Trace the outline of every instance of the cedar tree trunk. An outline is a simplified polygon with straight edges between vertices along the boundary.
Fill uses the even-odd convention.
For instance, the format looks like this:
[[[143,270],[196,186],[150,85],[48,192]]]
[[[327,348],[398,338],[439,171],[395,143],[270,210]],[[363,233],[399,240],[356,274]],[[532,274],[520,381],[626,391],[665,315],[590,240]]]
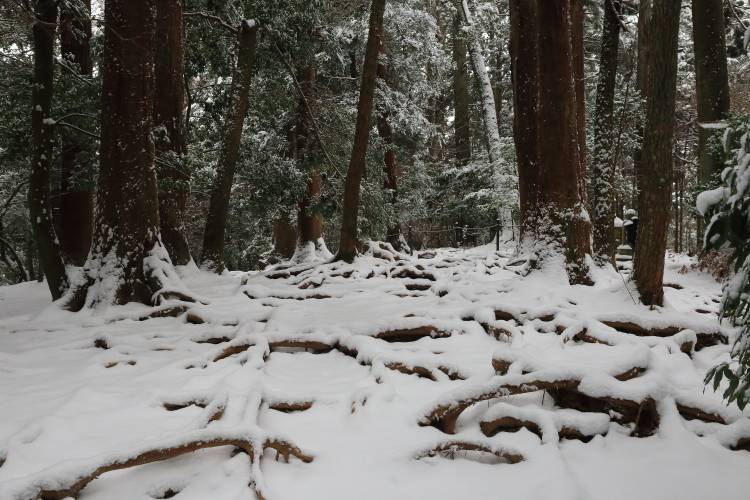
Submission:
[[[453,79],[454,105],[455,110],[454,125],[456,166],[460,168],[465,166],[469,163],[471,156],[471,133],[469,107],[470,102],[469,97],[468,75],[466,53],[466,42],[460,28],[461,23],[459,13],[454,17],[453,26],[453,61],[455,65]]]
[[[82,266],[85,262],[91,247],[94,221],[94,202],[93,183],[90,177],[88,165],[83,165],[77,155],[83,152],[83,147],[72,133],[63,129],[63,144],[61,154],[61,167],[59,213],[59,239],[63,257],[66,264]],[[61,14],[60,37],[62,58],[68,64],[73,63],[77,64],[81,75],[90,75],[92,71],[92,61],[90,53],[91,20],[80,18],[81,13],[67,11]],[[90,14],[90,0],[86,0],[81,3]]]
[[[530,248],[534,241],[536,232],[537,198],[539,175],[539,152],[537,146],[537,129],[539,93],[538,20],[537,0],[510,0],[510,49],[514,112],[514,140],[517,160],[520,206],[521,243],[523,247]]]
[[[695,64],[698,123],[720,121],[730,109],[730,98],[728,80],[727,57],[725,35],[724,10],[722,0],[692,0],[693,32]],[[722,172],[722,164],[716,161],[707,153],[707,142],[714,130],[698,127],[699,139],[699,158],[700,162],[699,179],[703,182],[710,181],[713,174]]]
[[[464,21],[468,28],[468,46],[476,79],[482,95],[482,113],[484,120],[485,130],[488,146],[488,156],[491,163],[497,167],[501,161],[500,152],[501,147],[493,88],[487,70],[483,55],[479,37],[468,6],[468,0],[461,0],[461,9]]]
[[[318,214],[309,212],[312,201],[320,192],[321,182],[320,173],[316,169],[309,174],[307,194],[298,204],[298,239],[297,248],[307,247],[307,243],[311,242],[317,247],[319,240],[322,236],[322,217]],[[298,103],[296,129],[296,154],[298,162],[305,164],[313,155],[314,136],[308,128],[311,117],[305,100],[301,96]],[[310,99],[315,80],[315,71],[310,65],[298,71],[297,79],[306,98]]]
[[[54,121],[50,118],[53,90],[54,58],[54,44],[55,26],[57,22],[57,0],[39,0],[36,4],[35,13],[36,21],[33,26],[34,63],[32,93],[32,127],[33,145],[32,160],[28,191],[29,214],[41,270],[47,277],[48,284],[53,300],[59,299],[69,286],[60,246],[54,228],[50,198],[50,175],[52,167]]]
[[[84,269],[84,282],[79,283],[69,296],[67,308],[75,310],[100,303],[121,304],[136,302],[151,304],[161,284],[153,282],[149,269],[154,267],[149,261],[155,248],[160,245],[157,182],[154,164],[154,148],[153,133],[155,29],[156,0],[107,0],[105,7],[100,165],[95,228],[92,249]]]
[[[189,174],[185,172],[182,160],[187,153],[184,113],[185,108],[184,67],[183,61],[184,47],[183,0],[157,0],[155,74],[154,127],[156,131],[156,152],[168,166],[164,164],[157,164],[157,173],[159,188],[159,212],[162,241],[174,265],[187,265],[191,258],[189,248],[184,232],[184,212],[188,194]]]
[[[584,200],[586,196],[586,134],[585,101],[584,46],[584,0],[570,0],[570,22],[573,65],[573,74],[575,82],[575,91],[577,107],[577,124],[580,173],[579,180],[579,187],[580,195]]]
[[[614,182],[615,166],[612,159],[613,119],[620,24],[616,14],[611,7],[615,7],[619,13],[619,3],[605,5],[602,33],[599,72],[597,86],[596,111],[594,133],[594,155],[592,181],[594,220],[593,231],[593,260],[599,266],[614,262],[614,239],[612,230],[615,214],[614,199],[615,189]],[[612,0],[604,0],[608,3]]]
[[[219,273],[224,270],[224,241],[231,191],[239,150],[244,119],[247,112],[253,62],[255,57],[257,25],[253,20],[244,20],[239,27],[237,61],[232,80],[229,97],[229,104],[224,118],[222,143],[216,175],[211,195],[210,204],[204,234],[202,257],[202,267]]]
[[[659,78],[649,78],[643,148],[643,162],[648,168],[643,169],[643,188],[637,243],[635,251],[633,277],[636,282],[644,305],[661,306],[663,302],[663,279],[671,197],[673,166],[672,157],[677,69],[678,36],[681,0],[654,0],[651,32],[653,39],[649,64],[651,73]]]
[[[651,32],[652,0],[640,0],[639,7],[637,51],[637,62],[636,85],[645,108],[645,103],[648,97],[648,85],[650,69]],[[638,192],[636,205],[635,209],[639,212],[642,205],[641,194],[643,190],[643,151],[641,146],[636,149],[633,156],[634,166],[634,171],[636,182],[636,188]],[[643,125],[639,119],[636,127],[638,135],[643,139]]]
[[[388,189],[392,192],[391,205],[395,205],[397,198],[397,179],[395,151],[393,146],[394,142],[393,131],[388,119],[390,114],[387,110],[378,115],[377,120],[377,127],[379,135],[388,147],[384,157],[386,179],[384,183],[384,189]],[[380,37],[379,52],[380,56],[377,67],[377,77],[383,81],[385,85],[388,85],[388,72],[385,63],[386,48],[385,43],[385,37]],[[399,245],[400,228],[398,223],[387,229],[386,241],[398,249]]]
[[[352,263],[356,255],[357,227],[360,187],[361,179],[365,170],[365,161],[371,124],[380,40],[383,36],[383,18],[386,0],[372,0],[368,36],[365,53],[355,132],[352,151],[345,184],[340,245],[336,260],[342,260]]]
[[[542,253],[539,257],[542,265],[556,261],[563,255],[568,278],[571,284],[590,284],[586,255],[590,253],[590,225],[585,205],[586,201],[580,189],[582,184],[580,134],[578,117],[580,107],[577,101],[571,30],[575,31],[570,22],[570,12],[571,0],[545,0],[538,3],[540,32],[539,39],[539,100],[537,134],[540,164],[538,199],[539,207],[539,235]]]

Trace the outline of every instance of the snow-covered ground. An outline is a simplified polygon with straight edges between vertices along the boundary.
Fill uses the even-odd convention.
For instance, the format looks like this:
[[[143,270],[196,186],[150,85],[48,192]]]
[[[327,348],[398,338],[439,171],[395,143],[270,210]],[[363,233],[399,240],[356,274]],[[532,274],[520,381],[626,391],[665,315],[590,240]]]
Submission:
[[[677,273],[690,260],[677,256],[667,259],[665,308],[651,311],[635,304],[620,274],[599,270],[595,287],[567,286],[556,276],[538,272],[522,278],[506,263],[511,250],[486,247],[462,251],[444,249],[420,253],[420,259],[377,250],[349,265],[341,263],[249,274],[188,273],[185,284],[206,303],[184,306],[175,300],[153,309],[138,305],[72,314],[50,307],[46,284],[29,283],[0,288],[0,462],[0,500],[34,498],[42,491],[63,491],[97,469],[165,450],[176,450],[174,458],[102,474],[81,491],[80,500],[142,500],[173,497],[183,500],[255,499],[257,490],[266,500],[499,499],[746,499],[750,490],[750,452],[730,449],[750,436],[750,419],[702,385],[705,372],[728,357],[729,345],[714,342],[733,333],[716,323],[721,286],[705,273]],[[222,443],[247,445],[252,457]],[[180,454],[199,443],[218,446]],[[278,449],[304,459],[278,457]],[[154,313],[180,316],[146,318]]]

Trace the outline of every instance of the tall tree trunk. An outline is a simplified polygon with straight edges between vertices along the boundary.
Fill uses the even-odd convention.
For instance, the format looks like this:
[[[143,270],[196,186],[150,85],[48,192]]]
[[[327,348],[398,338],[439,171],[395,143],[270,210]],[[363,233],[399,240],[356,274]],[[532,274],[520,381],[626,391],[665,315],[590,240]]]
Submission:
[[[453,78],[454,105],[455,111],[454,117],[455,153],[456,166],[460,168],[467,165],[471,157],[471,133],[469,107],[469,97],[468,74],[466,62],[466,42],[460,28],[461,23],[459,15],[455,15],[453,23],[453,61],[455,66]]]
[[[645,106],[648,96],[649,87],[648,87],[650,68],[650,53],[652,45],[651,23],[652,11],[652,0],[640,0],[639,6],[638,27],[637,50],[636,87]],[[635,185],[637,193],[634,205],[638,212],[642,206],[641,195],[643,191],[643,150],[642,145],[634,151],[633,162],[634,160],[634,169]],[[640,118],[636,125],[636,131],[639,137],[643,138],[644,130]]]
[[[379,135],[388,147],[384,155],[384,159],[386,179],[384,183],[384,188],[392,191],[391,204],[395,206],[398,192],[397,187],[396,155],[395,155],[393,131],[388,119],[390,114],[387,110],[378,115],[377,120],[377,127]],[[385,37],[380,37],[379,52],[380,56],[377,67],[377,76],[388,86],[388,72],[385,63],[386,48],[385,43]],[[387,228],[386,241],[396,248],[399,247],[400,228],[398,223]]]
[[[297,245],[297,228],[293,223],[288,212],[282,210],[278,217],[274,222],[274,252],[277,256],[287,260],[291,259],[294,255]],[[295,121],[288,124],[286,128],[286,132],[289,148],[285,153],[285,157],[296,162],[298,154],[297,151],[298,144],[297,137],[297,122]]]
[[[54,57],[54,38],[57,21],[57,2],[53,0],[39,0],[36,4],[35,13],[36,21],[32,27],[34,48],[34,66],[32,92],[32,120],[33,150],[28,192],[28,201],[31,226],[35,240],[40,266],[47,278],[48,284],[53,300],[59,299],[69,286],[60,246],[54,228],[50,198],[50,175],[52,167],[54,123],[50,115],[53,91]]]
[[[639,234],[635,253],[633,278],[636,282],[643,304],[661,306],[663,302],[663,279],[671,197],[673,167],[672,156],[677,69],[678,34],[681,2],[677,0],[654,0],[651,32],[653,39],[649,64],[651,73],[660,77],[649,79],[643,149],[643,161],[649,168],[643,170],[644,185],[639,222]]]
[[[692,0],[693,34],[694,46],[698,123],[718,121],[730,110],[730,96],[729,92],[723,0]],[[709,182],[713,174],[720,173],[723,167],[708,154],[707,143],[714,130],[698,127],[699,139],[699,178],[701,182]]]
[[[354,140],[345,185],[340,245],[336,259],[352,263],[356,255],[357,225],[361,179],[365,170],[365,162],[372,117],[373,102],[376,79],[380,39],[383,37],[383,18],[386,0],[372,0],[369,24],[369,30],[362,75]]]
[[[615,167],[612,156],[613,149],[614,103],[618,54],[620,23],[614,8],[619,12],[619,4],[615,5],[609,0],[604,0],[610,5],[605,5],[601,44],[600,62],[597,88],[595,125],[594,132],[594,156],[592,180],[594,217],[593,236],[593,260],[599,267],[609,263],[615,264],[614,240],[612,228],[615,215],[614,199],[615,189]]]
[[[489,149],[488,154],[491,164],[498,166],[501,161],[500,152],[501,145],[500,141],[493,87],[490,80],[482,52],[482,48],[479,41],[480,33],[478,33],[468,6],[468,0],[461,0],[461,11],[463,15],[463,19],[468,28],[468,46],[472,61],[473,68],[482,97],[482,109],[485,127],[485,132]]]
[[[288,213],[282,212],[274,222],[274,252],[279,256],[285,259],[291,259],[294,255],[297,243],[297,231],[290,218]]]
[[[539,33],[537,0],[510,0],[510,50],[514,108],[514,140],[517,160],[520,206],[520,240],[522,248],[530,248],[534,241],[536,232],[537,198],[539,175],[539,152],[537,146],[537,131],[539,88],[539,68],[538,39]]]
[[[88,173],[90,168],[82,163],[78,156],[83,150],[74,133],[63,131],[63,144],[61,154],[59,217],[59,240],[64,261],[68,264],[82,266],[85,262],[92,243],[94,219],[94,202],[93,183]],[[61,51],[63,60],[77,64],[81,75],[90,75],[92,71],[92,61],[90,53],[91,23],[90,19],[82,19],[83,14],[90,15],[90,0],[81,1],[87,12],[66,11],[61,14],[60,33]]]
[[[69,295],[67,307],[74,310],[100,303],[121,304],[132,302],[152,303],[154,295],[163,284],[154,280],[153,272],[164,252],[160,242],[157,181],[154,165],[154,148],[153,133],[155,29],[156,0],[107,0],[105,7],[100,165],[95,228],[92,249],[84,269],[84,279]]]
[[[218,273],[224,271],[224,241],[231,191],[239,150],[244,119],[247,111],[253,63],[255,55],[257,27],[255,21],[242,21],[239,28],[237,61],[232,80],[229,97],[229,104],[224,118],[222,142],[216,176],[212,190],[209,209],[204,234],[202,257],[202,267]]]
[[[577,107],[577,126],[580,174],[579,179],[579,189],[581,198],[586,199],[586,166],[587,154],[586,150],[585,85],[584,24],[584,0],[570,0],[570,23],[573,67],[573,75],[575,83],[575,92]]]
[[[188,243],[184,233],[184,212],[188,194],[189,174],[184,171],[183,160],[187,153],[184,112],[185,108],[184,65],[183,61],[184,47],[183,0],[157,0],[155,73],[154,128],[157,132],[155,145],[157,153],[169,166],[157,164],[157,174],[159,186],[159,211],[162,240],[174,265],[186,265],[191,259]]]
[[[542,244],[546,247],[545,252],[540,258],[542,265],[556,265],[560,255],[564,257],[566,274],[571,284],[590,284],[586,256],[590,251],[590,224],[585,205],[586,201],[581,192],[580,132],[578,126],[579,107],[576,97],[576,88],[570,18],[571,0],[546,0],[539,3],[539,25],[544,27],[539,34],[539,100],[537,138],[540,159],[539,190],[539,233]]]
[[[314,198],[319,194],[321,187],[320,174],[316,167],[309,175],[306,196],[298,203],[298,231],[297,252],[316,251],[323,234],[322,216],[317,213],[310,213],[310,207]],[[314,136],[308,128],[311,119],[306,100],[310,100],[315,80],[315,72],[311,65],[299,70],[297,78],[306,99],[301,96],[298,103],[296,127],[296,150],[297,160],[303,164],[308,162],[315,154],[313,149],[314,143]],[[313,247],[309,248],[311,242]]]

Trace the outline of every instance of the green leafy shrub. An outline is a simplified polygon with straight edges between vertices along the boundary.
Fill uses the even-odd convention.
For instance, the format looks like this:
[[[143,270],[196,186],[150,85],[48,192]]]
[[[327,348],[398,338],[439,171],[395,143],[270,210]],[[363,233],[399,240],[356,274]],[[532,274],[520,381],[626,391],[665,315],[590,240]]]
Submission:
[[[741,327],[731,351],[732,362],[718,365],[708,373],[705,380],[706,384],[713,382],[713,386],[716,391],[722,380],[727,378],[729,385],[723,395],[727,403],[736,402],[742,410],[750,400],[750,116],[730,118],[724,126],[723,145],[728,165],[721,174],[722,185],[714,189],[702,192],[697,199],[697,207],[701,214],[710,218],[704,241],[704,252],[730,250],[728,264],[734,268],[735,276],[724,286],[720,317],[729,319],[734,326]]]

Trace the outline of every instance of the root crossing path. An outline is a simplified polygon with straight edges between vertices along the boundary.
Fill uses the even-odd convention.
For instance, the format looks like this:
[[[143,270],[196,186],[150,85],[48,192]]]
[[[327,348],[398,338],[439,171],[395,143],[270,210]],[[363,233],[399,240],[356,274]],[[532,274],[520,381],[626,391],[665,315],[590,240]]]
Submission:
[[[0,500],[62,499],[101,500],[195,499],[344,500],[491,498],[540,499],[622,498],[745,499],[750,486],[750,419],[701,382],[708,369],[727,358],[734,332],[717,321],[720,285],[697,271],[680,274],[688,259],[672,256],[666,267],[666,307],[652,310],[634,303],[615,269],[594,269],[594,286],[568,286],[564,276],[540,271],[526,275],[511,249],[433,250],[411,256],[396,252],[387,244],[370,242],[354,264],[317,262],[277,267],[266,272],[213,274],[182,268],[184,284],[202,300],[189,304],[175,296],[152,308],[137,305],[71,313],[49,306],[45,284],[29,283],[0,288]]]

